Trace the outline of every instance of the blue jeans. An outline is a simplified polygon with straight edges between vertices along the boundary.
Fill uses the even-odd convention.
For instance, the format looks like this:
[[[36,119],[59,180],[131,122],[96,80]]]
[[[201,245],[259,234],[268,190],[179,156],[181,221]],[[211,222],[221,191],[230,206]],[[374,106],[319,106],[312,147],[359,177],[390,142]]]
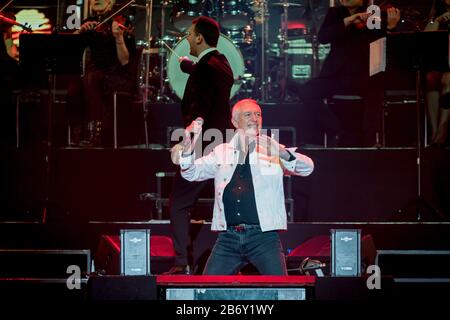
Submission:
[[[238,225],[240,226],[230,227],[224,232],[220,232],[210,256],[205,267],[203,274],[208,275],[234,275],[243,267],[250,262],[263,275],[287,275],[286,264],[281,242],[277,231],[262,232],[260,226],[254,225]]]

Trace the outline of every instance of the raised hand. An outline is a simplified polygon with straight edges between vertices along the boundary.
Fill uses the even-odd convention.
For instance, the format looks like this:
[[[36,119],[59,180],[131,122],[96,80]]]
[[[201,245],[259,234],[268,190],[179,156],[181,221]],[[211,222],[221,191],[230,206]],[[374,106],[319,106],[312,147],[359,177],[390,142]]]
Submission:
[[[265,149],[267,153],[269,156],[280,157],[284,159],[285,160],[289,159],[290,155],[289,154],[286,150],[284,145],[280,144],[274,139],[264,135],[262,136],[256,136],[257,150],[261,152],[261,148]]]
[[[387,9],[387,28],[390,29],[394,29],[397,25],[400,20],[401,15],[399,9],[392,7],[391,7]]]

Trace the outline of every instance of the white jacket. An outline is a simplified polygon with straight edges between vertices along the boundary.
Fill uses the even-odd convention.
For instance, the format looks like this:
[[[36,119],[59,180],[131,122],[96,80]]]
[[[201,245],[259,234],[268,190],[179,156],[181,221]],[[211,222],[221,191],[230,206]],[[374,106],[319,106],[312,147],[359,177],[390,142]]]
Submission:
[[[283,174],[306,176],[312,173],[314,166],[313,162],[309,157],[295,152],[296,148],[286,148],[297,158],[291,161],[286,161],[278,157],[268,156],[265,150],[251,151],[249,160],[254,188],[257,211],[262,231],[279,230],[287,230],[287,218],[284,198],[283,179]],[[221,144],[214,148],[211,153],[194,161],[195,154],[186,157],[180,156],[181,175],[188,181],[202,181],[215,178],[215,198],[211,230],[219,231],[226,230],[227,226],[225,219],[223,199],[223,191],[232,178],[236,166],[239,162],[238,135],[236,134],[230,142]]]

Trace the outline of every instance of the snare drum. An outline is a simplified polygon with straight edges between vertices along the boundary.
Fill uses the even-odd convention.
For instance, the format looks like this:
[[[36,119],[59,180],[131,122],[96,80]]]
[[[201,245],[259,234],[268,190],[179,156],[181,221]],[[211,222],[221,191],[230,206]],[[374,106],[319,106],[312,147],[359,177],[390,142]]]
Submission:
[[[235,83],[232,87],[230,95],[230,99],[236,95],[240,88],[241,84],[239,80],[244,74],[245,69],[243,57],[240,51],[227,36],[221,34],[218,43],[217,48],[227,59],[231,67],[235,81]],[[177,96],[182,99],[189,74],[182,72],[178,58],[175,54],[171,53],[168,59],[167,68],[167,73],[170,87]],[[173,48],[174,52],[179,56],[186,56],[195,61],[198,59],[189,54],[190,50],[189,44],[186,37],[185,37],[177,43]]]

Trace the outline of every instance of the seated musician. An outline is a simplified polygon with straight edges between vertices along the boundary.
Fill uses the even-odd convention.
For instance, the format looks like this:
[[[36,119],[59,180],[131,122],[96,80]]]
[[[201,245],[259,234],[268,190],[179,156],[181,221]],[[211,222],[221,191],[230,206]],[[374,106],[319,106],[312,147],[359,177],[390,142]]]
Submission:
[[[369,52],[370,43],[385,35],[387,31],[392,30],[396,27],[400,19],[400,13],[398,9],[392,7],[387,10],[387,17],[381,20],[381,29],[369,29],[366,24],[370,14],[366,12],[368,1],[364,0],[340,0],[341,6],[330,7],[318,34],[318,41],[323,44],[331,44],[331,50],[323,65],[319,77],[313,79],[298,88],[295,84],[290,84],[290,90],[295,88],[301,101],[315,109],[319,123],[328,135],[331,146],[338,146],[339,136],[342,132],[338,119],[328,107],[323,103],[323,99],[332,97],[334,95],[357,95],[365,97],[374,90],[369,84]],[[364,145],[371,146],[375,144],[375,133],[381,131],[381,110],[365,103],[363,126],[365,130]],[[370,98],[364,101],[369,102]]]
[[[1,37],[0,42],[0,96],[1,108],[0,119],[2,119],[0,137],[1,140],[0,145],[12,145],[14,140],[14,136],[15,114],[14,105],[12,101],[12,91],[15,87],[17,83],[19,53],[17,48],[13,42],[12,35],[12,25],[6,21],[9,19],[15,19],[13,14],[3,12],[0,17],[0,33]],[[5,21],[2,17],[6,17]]]
[[[446,143],[448,136],[448,125],[450,118],[450,69],[439,71],[433,70],[428,72],[426,79],[426,106],[428,115],[428,119],[431,126],[432,137],[431,144],[439,146]],[[430,15],[431,19],[425,28],[425,31],[449,30],[450,24],[450,0],[435,0],[431,9]]]
[[[74,145],[81,139],[80,147],[97,147],[109,145],[105,139],[112,136],[104,134],[104,129],[110,127],[112,110],[113,92],[117,91],[134,92],[136,85],[136,75],[133,67],[136,62],[136,49],[134,36],[123,27],[124,21],[115,18],[97,27],[101,21],[111,13],[116,0],[89,0],[89,9],[92,16],[85,21],[77,32],[84,36],[88,45],[84,76],[82,85],[86,107],[86,115],[87,125],[84,138],[79,136],[81,130],[74,130]],[[76,85],[69,88],[69,94],[72,98],[72,106],[78,104],[73,102],[78,95]]]

